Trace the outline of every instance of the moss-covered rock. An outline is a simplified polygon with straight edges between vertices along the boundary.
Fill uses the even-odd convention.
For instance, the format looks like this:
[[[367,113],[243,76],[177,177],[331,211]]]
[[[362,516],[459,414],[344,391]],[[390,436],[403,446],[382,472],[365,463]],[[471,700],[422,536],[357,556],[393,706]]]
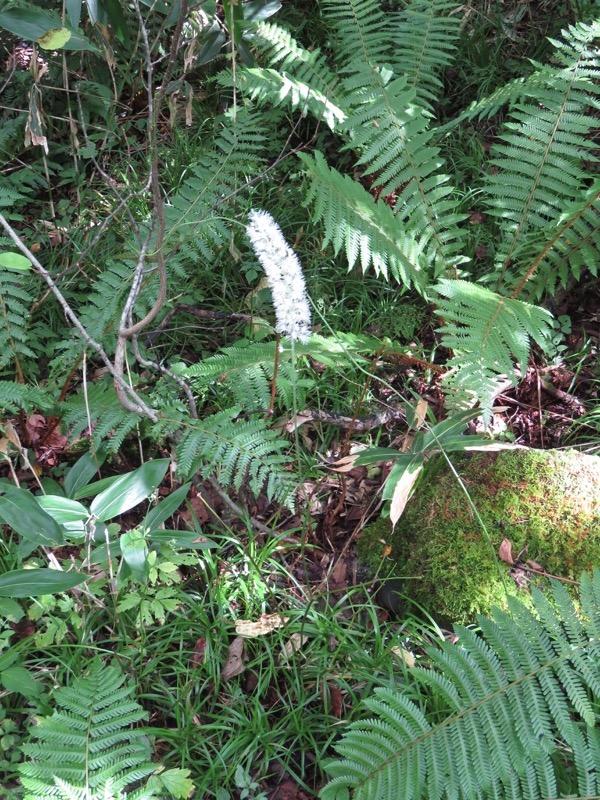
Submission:
[[[507,591],[519,593],[509,565],[500,560],[498,552],[504,538],[511,542],[514,559],[526,548],[520,560],[524,564],[528,559],[540,565],[548,574],[577,580],[583,571],[600,565],[600,458],[573,451],[544,451],[523,449],[453,457],[452,462],[468,493],[471,503],[442,456],[435,457],[428,465],[422,481],[393,532],[389,520],[382,518],[364,530],[359,543],[359,555],[374,572],[391,574],[403,579],[404,593],[436,619],[472,623],[477,613],[488,613],[492,605],[504,605]],[[544,580],[528,572],[521,572],[516,578],[533,578],[539,586]]]

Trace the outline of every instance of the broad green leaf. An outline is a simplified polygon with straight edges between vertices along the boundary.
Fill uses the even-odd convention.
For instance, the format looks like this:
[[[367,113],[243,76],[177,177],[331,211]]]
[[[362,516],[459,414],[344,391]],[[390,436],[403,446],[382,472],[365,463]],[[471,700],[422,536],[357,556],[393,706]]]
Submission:
[[[101,51],[87,39],[83,34],[78,31],[71,31],[71,38],[63,45],[62,49],[70,51],[85,51],[92,52],[99,55]]]
[[[117,37],[123,44],[128,37],[128,32],[126,20],[119,0],[102,0],[102,5],[106,13],[106,16]]]
[[[158,795],[162,796],[167,795],[178,800],[185,800],[190,797],[194,789],[194,785],[190,778],[190,769],[173,768],[162,772],[160,767],[150,778],[147,786],[148,790],[154,790]]]
[[[198,532],[192,531],[154,530],[150,530],[147,535],[148,539],[154,544],[167,544],[172,543],[175,547],[199,550],[215,549],[219,545],[211,540],[199,540]]]
[[[209,62],[219,53],[226,41],[226,36],[219,26],[215,23],[207,34],[202,47],[196,56],[195,63],[201,65]]]
[[[37,40],[51,30],[62,28],[61,18],[57,14],[48,12],[31,6],[27,8],[17,7],[0,12],[0,26],[16,36],[28,40]]]
[[[41,487],[45,495],[54,495],[60,497],[66,496],[62,487],[58,482],[53,479],[46,477],[42,477],[40,480]]]
[[[146,540],[142,532],[138,530],[133,530],[121,535],[119,542],[122,555],[125,562],[129,567],[134,578],[141,582],[145,582],[148,574],[147,557],[149,552]]]
[[[36,697],[42,690],[41,684],[35,680],[27,669],[21,666],[13,666],[3,670],[0,674],[0,680],[5,689],[10,692],[17,692],[28,698]]]
[[[0,671],[3,671],[14,664],[18,660],[20,656],[19,652],[15,647],[5,652],[0,654]]]
[[[185,501],[191,482],[188,482],[159,502],[147,515],[145,521],[145,527],[152,529],[157,528],[173,515],[179,506]]]
[[[170,459],[158,459],[146,463],[134,471],[122,476],[107,489],[97,496],[91,504],[90,511],[98,520],[105,521],[115,517],[134,507],[151,496],[161,482],[169,467]]]
[[[266,19],[272,16],[280,10],[283,4],[277,0],[251,0],[244,5],[244,17],[246,21],[258,22]]]
[[[14,600],[9,598],[0,598],[0,617],[1,617],[15,623],[22,619],[25,613],[25,612],[21,605]]]
[[[99,22],[105,24],[106,20],[106,17],[100,1],[101,0],[86,0],[86,2],[89,18],[92,24],[95,25]]]
[[[53,546],[64,542],[62,531],[57,522],[41,508],[34,496],[26,490],[14,487],[3,487],[5,494],[0,497],[0,518],[3,522],[11,527],[25,539],[37,546],[40,545]]]
[[[21,569],[8,572],[0,575],[0,597],[24,598],[64,592],[84,582],[89,577],[83,573],[73,572],[66,572],[44,568],[38,569]]]
[[[90,512],[80,503],[72,499],[59,496],[47,495],[36,497],[36,499],[40,506],[57,522],[61,524],[84,522],[89,518]]]
[[[104,478],[91,484],[86,485],[74,491],[72,495],[74,499],[78,500],[99,494],[104,491],[122,478],[124,476],[116,475]]]
[[[40,48],[48,50],[56,50],[60,49],[68,42],[71,37],[71,31],[65,27],[60,27],[48,31],[37,39]]]
[[[82,0],[65,0],[65,5],[66,11],[71,27],[75,29],[79,27],[82,7]]]
[[[75,464],[71,468],[67,474],[64,481],[64,488],[68,497],[75,498],[76,493],[87,484],[98,471],[104,462],[106,457],[106,450],[101,448],[97,450],[95,454],[90,451],[81,456]]]
[[[29,259],[19,253],[13,252],[6,252],[4,253],[0,253],[0,267],[6,269],[21,272],[25,272],[32,269],[32,265]]]
[[[395,448],[377,447],[369,447],[360,453],[354,462],[356,466],[369,465],[383,461],[405,461],[408,463],[412,457],[410,453],[404,453]]]

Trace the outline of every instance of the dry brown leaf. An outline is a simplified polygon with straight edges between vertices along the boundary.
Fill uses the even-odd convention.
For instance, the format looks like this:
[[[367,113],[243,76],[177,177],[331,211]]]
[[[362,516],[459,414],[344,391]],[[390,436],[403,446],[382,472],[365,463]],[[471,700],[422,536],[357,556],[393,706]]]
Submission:
[[[335,718],[341,719],[343,715],[343,708],[344,706],[342,693],[336,685],[328,681],[327,684],[329,690],[330,700],[330,715]]]
[[[229,647],[227,660],[221,671],[221,680],[226,681],[240,674],[244,671],[244,663],[243,659],[244,649],[244,638],[238,635],[232,642]]]
[[[391,648],[391,652],[403,662],[409,669],[414,667],[416,663],[415,656],[409,651],[399,646],[395,646]]]
[[[289,617],[283,617],[278,614],[273,614],[269,615],[263,614],[258,621],[244,620],[237,620],[235,624],[236,633],[240,636],[245,637],[254,638],[265,635],[282,626],[289,620]]]
[[[412,427],[417,430],[422,427],[425,421],[429,404],[424,398],[420,398],[415,407],[413,411],[414,417]]]
[[[198,667],[204,662],[206,646],[206,637],[200,637],[196,642],[191,658],[191,663],[192,667]]]
[[[390,507],[390,520],[393,526],[396,524],[402,514],[407,503],[412,489],[423,467],[422,463],[413,471],[407,469],[402,475],[395,486]]]
[[[339,473],[346,473],[354,469],[355,462],[359,456],[359,452],[342,458],[327,465],[328,468],[333,471]]]
[[[288,433],[292,433],[299,427],[304,424],[313,420],[313,415],[309,412],[300,412],[293,416],[290,420],[286,422],[284,426],[284,430]]]
[[[290,638],[288,642],[282,647],[282,657],[287,661],[296,652],[301,649],[304,643],[308,640],[308,636],[299,633],[295,633]]]
[[[4,433],[7,440],[12,444],[20,451],[22,447],[19,436],[16,430],[10,421],[6,420],[3,424]]]
[[[533,570],[541,572],[545,572],[545,571],[541,565],[536,562],[531,560],[527,560],[526,565],[530,567]]]
[[[506,563],[511,565],[515,564],[514,559],[512,552],[512,545],[510,541],[506,538],[504,538],[499,548],[498,554],[500,559]]]

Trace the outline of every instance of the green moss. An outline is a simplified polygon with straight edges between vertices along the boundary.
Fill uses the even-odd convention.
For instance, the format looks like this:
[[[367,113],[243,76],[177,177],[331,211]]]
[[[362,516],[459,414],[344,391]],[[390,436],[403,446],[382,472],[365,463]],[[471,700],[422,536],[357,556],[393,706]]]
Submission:
[[[549,574],[577,580],[582,572],[600,564],[600,459],[573,451],[509,450],[454,457],[452,461],[468,492],[472,505],[441,455],[434,459],[394,531],[388,520],[381,519],[364,530],[359,545],[359,555],[372,572],[389,573],[405,579],[405,594],[436,618],[460,622],[472,622],[477,613],[488,613],[493,605],[504,605],[507,592],[520,593],[507,565],[498,558],[498,551],[504,537],[511,541],[514,558],[526,547],[522,561],[529,559],[538,564]],[[477,508],[483,527],[472,510]],[[535,578],[538,585],[543,585],[543,579]]]

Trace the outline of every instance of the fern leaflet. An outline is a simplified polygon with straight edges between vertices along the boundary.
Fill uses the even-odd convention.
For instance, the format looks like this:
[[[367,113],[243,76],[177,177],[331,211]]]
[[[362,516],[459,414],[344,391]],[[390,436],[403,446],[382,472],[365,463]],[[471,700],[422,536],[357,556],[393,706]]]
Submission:
[[[286,30],[277,25],[261,22],[253,28],[253,43],[264,51],[270,69],[241,69],[236,73],[236,85],[257,103],[270,102],[277,106],[288,100],[293,109],[300,109],[304,115],[308,110],[316,117],[325,121],[332,129],[345,118],[337,76],[328,66],[325,58],[318,49],[311,51],[302,48]],[[231,73],[227,71],[219,80],[228,85],[234,85]]]
[[[288,445],[275,431],[268,428],[262,417],[247,420],[237,419],[240,408],[231,408],[199,421],[190,421],[183,431],[177,449],[178,470],[185,476],[198,472],[206,476],[217,473],[221,484],[239,489],[244,480],[248,480],[251,489],[257,495],[263,488],[268,497],[293,508],[293,492],[298,482],[287,466],[288,460],[282,452]]]
[[[196,262],[198,253],[210,259],[215,248],[222,245],[230,238],[230,227],[222,215],[223,204],[234,197],[249,177],[255,177],[263,168],[265,155],[265,146],[268,139],[264,119],[239,111],[235,120],[225,118],[221,132],[216,136],[212,147],[201,154],[183,183],[166,208],[167,229],[164,244],[174,249],[183,245],[191,247],[190,257]]]
[[[439,75],[451,62],[460,31],[460,16],[456,13],[460,7],[447,0],[412,0],[406,8],[391,17],[392,45],[389,61],[396,74],[406,76],[410,86],[415,87],[417,104],[426,108],[437,99],[443,86]]]
[[[530,252],[532,237],[538,234],[547,240],[546,231],[558,223],[566,205],[583,198],[586,177],[581,165],[584,159],[595,164],[599,159],[591,152],[594,146],[588,135],[597,127],[597,117],[588,110],[600,108],[600,62],[595,44],[600,34],[600,20],[590,25],[580,24],[564,32],[564,41],[556,43],[556,56],[562,63],[562,67],[545,69],[545,86],[538,84],[534,102],[520,101],[514,108],[501,136],[502,144],[496,145],[493,152],[498,173],[488,175],[486,180],[491,212],[501,220],[503,238],[497,254],[497,269],[501,274],[515,262],[523,269],[522,248]]]
[[[425,260],[420,243],[403,229],[390,208],[381,201],[375,202],[371,194],[349,176],[340,174],[337,170],[328,166],[320,151],[315,151],[314,158],[304,154],[299,154],[312,180],[305,202],[313,205],[313,218],[324,222],[325,228],[324,247],[330,242],[338,254],[342,249],[346,255],[350,270],[359,260],[363,273],[371,265],[377,273],[387,277],[389,273],[407,286],[414,285],[424,291],[428,277],[423,270]]]
[[[12,363],[15,367],[16,375],[22,375],[23,371],[20,365],[20,358],[34,358],[35,354],[28,345],[29,338],[27,330],[30,320],[30,307],[33,302],[33,298],[27,289],[23,287],[23,276],[3,270],[0,273],[0,371]]]
[[[352,789],[355,800],[406,800],[452,798],[512,797],[549,798],[568,796],[594,797],[600,793],[600,783],[596,768],[600,745],[600,733],[595,725],[600,694],[600,573],[582,577],[580,616],[563,586],[554,583],[550,599],[535,588],[533,594],[534,613],[516,598],[508,597],[509,614],[496,609],[491,619],[479,617],[480,635],[470,628],[455,626],[459,644],[445,642],[427,649],[429,668],[417,666],[408,673],[420,693],[420,704],[399,688],[380,688],[364,703],[372,718],[353,723],[336,748],[343,758],[325,765],[332,778],[320,795],[323,800],[338,800]]]
[[[521,370],[525,371],[531,338],[542,347],[548,342],[551,330],[551,315],[544,309],[515,300],[503,297],[485,288],[460,280],[440,280],[435,291],[444,298],[437,303],[439,313],[445,323],[439,330],[443,335],[444,346],[455,352],[447,366],[451,370],[445,384],[460,397],[466,392],[473,401],[474,397],[479,399],[485,418],[489,418],[499,376],[506,376],[515,382],[513,358],[519,362]]]
[[[439,172],[442,163],[437,147],[432,146],[432,134],[424,114],[414,103],[415,91],[407,85],[406,77],[387,82],[383,73],[378,82],[372,80],[370,85],[361,95],[345,125],[352,134],[351,148],[360,153],[359,166],[367,165],[366,175],[376,175],[375,182],[383,195],[395,194],[394,211],[400,228],[418,243],[421,254],[421,271],[433,271],[434,275],[444,274],[449,267],[465,260],[460,254],[463,237],[457,222],[464,218],[456,212],[457,203],[447,177]]]
[[[124,674],[116,666],[106,666],[96,659],[92,664],[87,674],[74,680],[71,686],[59,689],[53,697],[57,708],[51,716],[38,718],[37,725],[31,730],[31,742],[22,747],[28,760],[20,766],[21,780],[27,792],[24,800],[46,800],[63,797],[84,797],[88,800],[103,800],[109,792],[119,797],[123,791],[154,773],[157,766],[151,762],[151,752],[148,740],[143,729],[131,727],[148,715],[133,699],[134,688],[131,683],[126,683]],[[130,799],[156,796],[143,790],[128,794]]]

